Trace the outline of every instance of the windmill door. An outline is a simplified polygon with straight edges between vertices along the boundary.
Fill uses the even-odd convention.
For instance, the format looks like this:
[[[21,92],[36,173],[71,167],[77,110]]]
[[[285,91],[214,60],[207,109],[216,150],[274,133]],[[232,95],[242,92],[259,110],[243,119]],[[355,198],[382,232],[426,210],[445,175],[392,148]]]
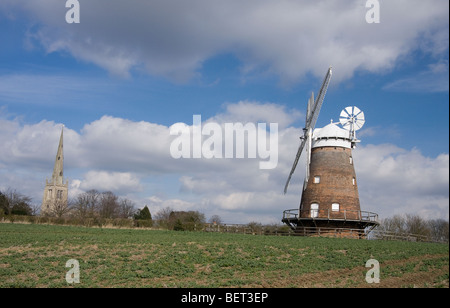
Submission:
[[[312,203],[311,205],[311,209],[310,214],[311,218],[316,218],[318,217],[319,209],[319,204],[317,203]]]

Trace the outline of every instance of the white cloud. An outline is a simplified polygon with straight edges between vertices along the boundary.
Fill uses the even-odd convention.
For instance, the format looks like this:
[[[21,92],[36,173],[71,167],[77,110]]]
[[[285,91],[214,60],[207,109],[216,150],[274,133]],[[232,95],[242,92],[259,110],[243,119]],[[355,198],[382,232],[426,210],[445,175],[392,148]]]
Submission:
[[[42,163],[52,166],[56,154],[56,150],[51,151],[52,155],[49,155],[49,149],[42,145],[56,144],[55,149],[58,143],[61,132],[62,125],[49,121],[44,120],[35,124],[22,124],[19,119],[9,119],[0,117],[0,128],[2,128],[0,136],[0,141],[2,145],[0,149],[0,157],[3,162],[9,164],[13,164],[35,168],[40,168]],[[66,134],[73,137],[73,132],[66,130]]]
[[[135,175],[128,172],[117,172],[97,171],[93,170],[88,172],[84,175],[84,179],[80,182],[79,188],[85,191],[92,189],[95,189],[101,191],[110,191],[114,192],[118,194],[123,194],[141,191],[143,186],[140,183],[140,179]]]
[[[209,120],[221,123],[233,122],[250,123],[277,123],[280,128],[288,127],[300,118],[303,119],[304,115],[297,110],[287,110],[284,106],[272,103],[266,103],[262,104],[259,102],[245,101],[241,101],[237,103],[230,103],[225,105],[225,112],[217,115]]]
[[[150,196],[141,201],[143,204],[147,205],[153,214],[157,213],[162,210],[166,208],[170,208],[175,211],[198,211],[202,208],[196,203],[183,200],[179,199],[163,199],[156,196]]]
[[[196,178],[191,177],[193,176],[181,176],[180,179],[181,187],[181,191],[186,192],[191,192],[197,194],[203,194],[206,192],[212,193],[216,193],[222,191],[228,191],[231,189],[231,185],[223,178],[216,176],[212,181],[211,177],[207,179],[206,177]]]
[[[287,194],[283,195],[282,191],[297,150],[301,129],[290,126],[279,130],[279,160],[277,168],[269,170],[259,170],[258,159],[172,159],[169,151],[171,138],[168,127],[154,123],[132,121],[115,117],[105,116],[88,124],[78,133],[66,127],[64,131],[65,141],[65,176],[69,177],[71,194],[95,188],[101,191],[109,190],[136,201],[137,206],[149,205],[152,213],[168,206],[178,210],[198,210],[205,213],[207,217],[218,213],[227,223],[245,223],[256,219],[265,223],[277,222],[281,219],[283,210],[299,207],[304,170],[304,156],[300,160]],[[361,144],[354,152],[354,158],[362,209],[379,213],[382,218],[399,213],[417,213],[428,218],[448,218],[449,190],[449,153],[427,158],[415,149],[409,150],[388,144],[374,145]],[[0,118],[0,142],[6,146],[0,148],[0,190],[11,186],[31,195],[38,204],[41,199],[46,177],[51,176],[61,125],[53,122],[44,121],[34,124],[24,124],[18,119]],[[235,110],[249,107],[257,114],[264,115],[268,106],[279,113],[278,118],[289,120],[292,111],[254,102],[249,106],[240,104],[228,105],[227,111],[216,117],[232,121]]]
[[[422,215],[426,218],[435,218],[439,217],[448,219],[449,201],[449,154],[441,154],[435,158],[425,157],[416,148],[409,151],[389,144],[360,146],[354,153],[355,164],[362,207],[367,207],[367,210],[378,212],[384,217],[388,217],[394,214],[415,213]]]
[[[108,116],[103,116],[102,118],[86,125],[82,128],[80,137],[83,145],[82,149],[84,158],[80,163],[85,167],[109,170],[112,168],[124,172],[128,171],[153,173],[162,171],[166,172],[174,168],[169,163],[169,158],[170,136],[168,127],[143,121],[139,122],[135,122],[120,118]]]
[[[47,52],[66,52],[78,59],[95,64],[114,74],[127,77],[135,69],[145,69],[148,73],[180,81],[186,81],[196,76],[204,61],[219,54],[232,53],[242,60],[242,71],[245,76],[263,72],[278,75],[283,82],[292,83],[310,73],[320,78],[331,63],[336,69],[335,81],[349,79],[358,69],[374,72],[393,68],[397,59],[418,49],[436,56],[448,53],[448,0],[399,0],[381,2],[381,23],[368,25],[365,20],[365,2],[360,0],[346,1],[325,0],[317,1],[296,0],[276,1],[269,0],[227,1],[195,0],[186,1],[172,0],[149,1],[131,0],[94,0],[81,2],[81,23],[76,25],[64,23],[66,9],[59,0],[30,1],[5,0],[0,8],[8,18],[15,18],[24,14],[37,25],[29,30],[29,43],[43,46]]]
[[[421,72],[415,75],[406,77],[406,78],[399,79],[387,84],[382,88],[385,90],[394,91],[435,93],[438,92],[449,92],[449,86],[448,79],[449,73],[448,60],[443,60],[439,62],[431,65],[429,65],[428,69]]]

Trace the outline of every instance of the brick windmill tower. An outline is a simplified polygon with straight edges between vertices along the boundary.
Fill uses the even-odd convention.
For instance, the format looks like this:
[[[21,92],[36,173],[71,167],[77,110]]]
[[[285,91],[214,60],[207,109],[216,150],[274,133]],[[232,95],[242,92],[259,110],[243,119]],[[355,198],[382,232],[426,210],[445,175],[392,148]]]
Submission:
[[[306,146],[306,172],[301,200],[299,209],[288,210],[284,211],[282,221],[288,225],[298,233],[302,235],[309,235],[332,236],[361,238],[367,235],[368,230],[378,225],[378,214],[361,211],[356,176],[352,154],[352,150],[359,141],[356,137],[356,133],[364,124],[365,120],[363,111],[356,107],[347,107],[340,114],[340,124],[342,128],[333,122],[322,128],[314,128],[331,76],[331,68],[330,66],[316,101],[313,94],[308,103],[306,122],[304,134],[288,179],[285,188],[285,193],[303,150]]]

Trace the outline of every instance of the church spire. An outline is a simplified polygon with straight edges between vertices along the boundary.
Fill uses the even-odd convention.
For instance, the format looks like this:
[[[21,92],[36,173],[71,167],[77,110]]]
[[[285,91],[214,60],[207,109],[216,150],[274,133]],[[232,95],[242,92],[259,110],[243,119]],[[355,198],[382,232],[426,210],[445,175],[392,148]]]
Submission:
[[[64,159],[63,150],[63,131],[64,127],[63,125],[61,132],[58,149],[55,160],[55,163],[52,178],[52,183],[58,185],[63,185],[63,163]]]
[[[63,132],[64,126],[62,126],[59,144],[55,160],[54,168],[51,181],[46,180],[46,187],[45,185],[43,200],[41,208],[41,215],[45,215],[60,216],[67,212],[68,194],[68,184],[67,180],[64,184],[63,173],[63,164],[64,160],[63,151]]]

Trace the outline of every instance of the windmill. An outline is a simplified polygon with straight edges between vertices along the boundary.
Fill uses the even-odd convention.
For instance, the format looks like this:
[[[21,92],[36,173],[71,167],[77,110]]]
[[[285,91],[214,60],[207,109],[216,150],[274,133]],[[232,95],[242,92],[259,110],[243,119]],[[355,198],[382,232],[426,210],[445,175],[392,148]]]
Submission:
[[[318,93],[316,100],[314,100],[314,92],[312,93],[307,105],[307,111],[306,116],[305,127],[303,130],[303,135],[301,138],[302,141],[298,149],[293,165],[286,183],[284,189],[284,193],[286,194],[290,181],[295,170],[301,155],[306,144],[307,159],[306,168],[306,173],[304,185],[303,189],[306,189],[307,184],[309,177],[309,168],[311,156],[311,143],[313,130],[319,115],[320,111],[332,74],[332,67],[330,66],[323,81],[322,85]]]
[[[342,237],[365,238],[371,230],[378,225],[378,214],[361,210],[356,175],[353,160],[352,150],[359,141],[356,137],[356,133],[365,123],[364,113],[358,108],[354,106],[346,107],[340,114],[339,122],[329,124],[321,128],[314,128],[330,81],[332,72],[330,66],[315,101],[312,93],[307,105],[306,122],[300,144],[292,168],[285,186],[284,192],[286,193],[289,183],[304,149],[306,149],[306,172],[299,209],[284,210],[282,221],[292,228],[298,235],[338,236]]]

